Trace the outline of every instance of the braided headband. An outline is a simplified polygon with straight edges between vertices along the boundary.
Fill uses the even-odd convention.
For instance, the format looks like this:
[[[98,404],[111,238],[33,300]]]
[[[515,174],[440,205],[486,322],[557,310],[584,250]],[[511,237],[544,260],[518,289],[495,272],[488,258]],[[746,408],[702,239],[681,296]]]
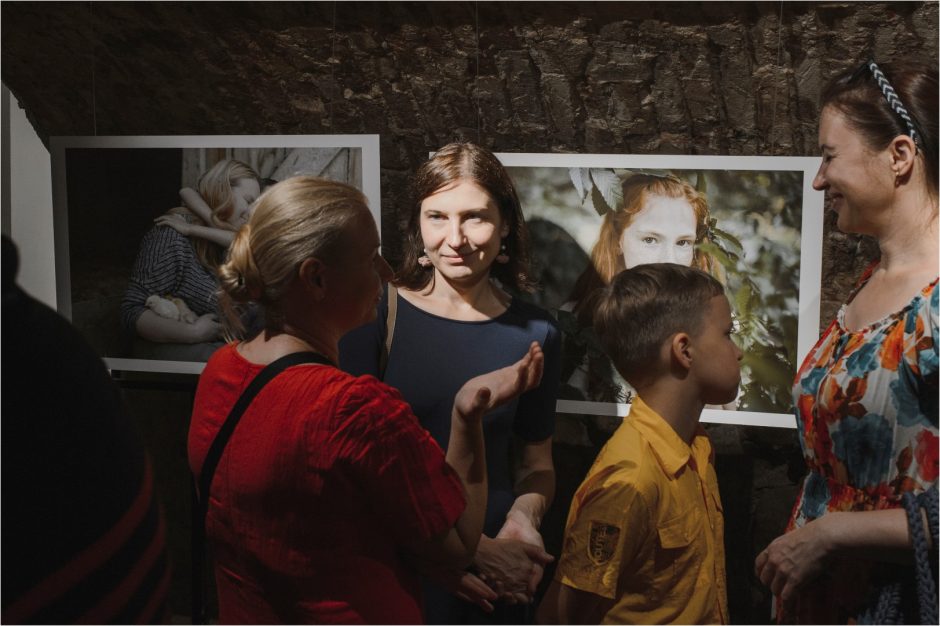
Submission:
[[[912,118],[898,96],[885,75],[873,60],[869,60],[867,65],[892,110],[903,120],[907,127],[909,135],[916,145],[919,145],[919,138],[913,124]]]

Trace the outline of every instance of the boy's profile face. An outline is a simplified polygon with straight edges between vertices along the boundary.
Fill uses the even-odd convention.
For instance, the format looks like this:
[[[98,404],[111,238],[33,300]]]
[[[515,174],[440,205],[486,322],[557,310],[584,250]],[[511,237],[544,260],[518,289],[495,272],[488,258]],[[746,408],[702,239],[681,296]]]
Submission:
[[[704,313],[700,331],[692,338],[697,358],[692,360],[692,371],[699,381],[702,391],[702,400],[707,404],[723,404],[731,402],[736,398],[740,381],[740,369],[739,362],[744,354],[732,339],[733,325],[730,306],[725,295],[718,295],[711,298]]]

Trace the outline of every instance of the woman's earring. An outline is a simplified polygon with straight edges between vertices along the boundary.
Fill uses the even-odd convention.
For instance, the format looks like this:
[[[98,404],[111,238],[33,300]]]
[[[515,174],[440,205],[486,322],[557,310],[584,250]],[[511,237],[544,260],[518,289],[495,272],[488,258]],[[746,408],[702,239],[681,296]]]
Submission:
[[[425,248],[422,256],[418,257],[418,264],[422,267],[426,268],[431,266],[431,261]]]
[[[496,262],[503,264],[509,263],[510,258],[508,254],[507,247],[504,240],[501,244],[499,253],[496,258]]]

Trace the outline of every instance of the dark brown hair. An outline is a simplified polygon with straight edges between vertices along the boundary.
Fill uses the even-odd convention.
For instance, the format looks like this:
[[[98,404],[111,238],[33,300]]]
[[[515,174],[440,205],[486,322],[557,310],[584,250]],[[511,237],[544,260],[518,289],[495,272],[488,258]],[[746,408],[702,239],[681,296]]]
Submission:
[[[850,127],[857,132],[872,150],[884,150],[896,136],[909,133],[906,123],[891,107],[866,62],[859,67],[836,76],[823,90],[820,101],[821,109],[830,106],[841,113]],[[923,156],[928,187],[933,199],[938,197],[938,72],[936,67],[912,62],[878,64],[908,112],[917,135],[918,152]]]
[[[451,143],[442,148],[418,169],[411,186],[412,207],[406,225],[402,264],[395,280],[396,284],[411,289],[422,289],[430,282],[434,268],[422,267],[417,260],[423,255],[424,244],[421,237],[420,218],[421,205],[424,199],[461,180],[473,181],[490,195],[498,207],[501,218],[509,227],[509,233],[503,240],[509,260],[507,264],[495,263],[490,268],[491,275],[507,287],[522,291],[533,291],[535,284],[531,277],[529,255],[529,237],[520,203],[511,179],[503,166],[491,151],[471,143]]]
[[[594,328],[603,348],[620,374],[635,386],[657,371],[658,353],[664,342],[677,332],[693,334],[699,331],[710,299],[725,293],[721,283],[704,270],[668,263],[655,263],[636,266],[615,276],[610,285],[596,292],[594,319]]]

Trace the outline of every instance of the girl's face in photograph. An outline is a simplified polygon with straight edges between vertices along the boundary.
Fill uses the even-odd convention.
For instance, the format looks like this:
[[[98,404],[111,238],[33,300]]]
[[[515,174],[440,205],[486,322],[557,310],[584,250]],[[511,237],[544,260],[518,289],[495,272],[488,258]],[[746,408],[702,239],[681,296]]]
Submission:
[[[473,281],[487,275],[500,249],[501,239],[509,234],[509,226],[503,222],[498,207],[490,194],[473,181],[461,180],[436,192],[423,200],[420,209],[420,230],[426,253],[436,271],[448,280]]]
[[[649,195],[643,209],[636,214],[631,222],[621,235],[620,245],[626,269],[649,263],[673,263],[685,266],[691,266],[693,260],[696,237],[696,220],[693,208],[685,198],[673,198],[655,195]]]
[[[232,185],[233,207],[231,215],[227,221],[231,226],[237,229],[244,225],[248,220],[254,207],[254,203],[260,195],[261,191],[258,181],[252,178],[239,179]]]

